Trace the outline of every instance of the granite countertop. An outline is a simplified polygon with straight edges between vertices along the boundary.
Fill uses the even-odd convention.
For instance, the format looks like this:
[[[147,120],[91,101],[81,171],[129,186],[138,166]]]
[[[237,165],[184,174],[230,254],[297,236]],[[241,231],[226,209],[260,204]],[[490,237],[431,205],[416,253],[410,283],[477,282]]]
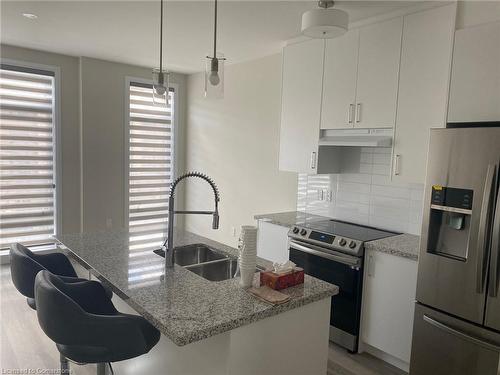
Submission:
[[[378,240],[366,242],[365,245],[365,249],[377,251],[386,253],[414,260],[418,260],[419,249],[419,245],[420,237],[416,235],[407,234],[395,235],[397,236],[388,237]]]
[[[209,281],[180,266],[176,265],[165,273],[164,259],[149,250],[141,250],[141,242],[133,241],[128,231],[109,231],[93,233],[58,235],[57,240],[80,262],[92,268],[98,278],[111,287],[115,293],[123,299],[177,345],[181,346],[207,338],[257,321],[337,294],[339,287],[306,275],[304,284],[281,291],[293,297],[290,301],[281,305],[274,306],[259,300],[238,286],[239,278],[216,282]],[[231,256],[237,256],[237,249],[222,244],[186,231],[176,229],[174,236],[175,245],[180,246],[197,243],[203,243]],[[258,257],[257,264],[264,267],[269,266],[270,262]]]
[[[303,225],[311,222],[323,220],[327,220],[329,218],[321,216],[298,211],[293,211],[289,212],[274,213],[255,215],[253,219],[259,220],[263,220],[270,223],[286,227],[290,227],[296,225]]]

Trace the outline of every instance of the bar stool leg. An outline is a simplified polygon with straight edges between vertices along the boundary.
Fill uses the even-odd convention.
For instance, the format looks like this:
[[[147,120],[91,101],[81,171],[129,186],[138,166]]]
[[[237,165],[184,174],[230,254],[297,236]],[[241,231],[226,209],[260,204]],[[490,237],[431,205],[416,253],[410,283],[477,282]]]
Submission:
[[[111,366],[111,363],[97,363],[97,375],[114,375],[114,372]]]
[[[61,374],[70,374],[69,363],[66,357],[64,357],[61,353],[60,355],[60,366]]]
[[[106,375],[106,363],[97,363],[97,375]]]

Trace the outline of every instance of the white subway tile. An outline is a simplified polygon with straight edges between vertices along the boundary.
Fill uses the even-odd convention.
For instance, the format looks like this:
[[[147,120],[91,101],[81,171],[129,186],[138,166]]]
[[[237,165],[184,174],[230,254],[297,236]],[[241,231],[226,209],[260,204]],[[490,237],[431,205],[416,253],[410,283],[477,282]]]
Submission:
[[[369,194],[370,192],[370,184],[353,183],[347,182],[339,182],[338,187],[338,191],[347,191],[359,193]]]
[[[371,195],[375,195],[398,198],[410,199],[410,189],[406,188],[390,186],[383,186],[373,185],[371,191]]]
[[[373,157],[373,164],[380,164],[388,166],[391,164],[391,155],[389,154],[374,154]]]
[[[340,174],[339,173],[338,178],[340,182],[349,182],[367,184],[371,184],[371,174],[353,173],[346,173],[344,174]]]
[[[372,169],[372,171],[373,175],[377,175],[390,176],[390,171],[391,169],[389,165],[377,164],[373,164]]]
[[[336,196],[336,200],[338,203],[343,202],[352,202],[365,204],[369,204],[370,202],[370,195],[368,194],[360,193],[349,191],[339,191]]]

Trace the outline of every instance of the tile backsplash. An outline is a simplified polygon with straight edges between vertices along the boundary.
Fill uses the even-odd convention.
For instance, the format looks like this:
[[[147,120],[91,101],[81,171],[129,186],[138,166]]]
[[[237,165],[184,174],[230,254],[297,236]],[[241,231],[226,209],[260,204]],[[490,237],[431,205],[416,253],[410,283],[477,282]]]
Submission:
[[[342,174],[316,175],[298,174],[298,184],[297,209],[305,212],[395,231],[420,235],[421,230],[424,184],[404,184],[391,181],[391,148],[370,148],[349,149],[348,152],[356,155],[345,160],[354,160],[343,167]]]

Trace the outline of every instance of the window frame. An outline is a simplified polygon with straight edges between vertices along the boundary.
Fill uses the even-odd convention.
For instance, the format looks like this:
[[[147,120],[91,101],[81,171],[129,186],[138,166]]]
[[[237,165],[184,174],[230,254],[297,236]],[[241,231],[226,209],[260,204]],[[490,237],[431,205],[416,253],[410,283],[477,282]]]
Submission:
[[[124,128],[124,165],[123,169],[124,189],[124,195],[123,200],[124,204],[123,211],[124,228],[128,231],[129,227],[129,172],[130,156],[129,152],[130,128],[130,85],[134,83],[145,84],[153,84],[153,80],[129,76],[125,77],[124,104],[125,115]],[[172,180],[175,180],[178,174],[178,143],[179,131],[178,127],[179,121],[178,117],[179,101],[179,84],[170,82],[169,86],[174,89],[174,104],[171,109],[172,113],[172,127],[173,141],[171,146],[172,166]]]
[[[53,73],[54,81],[53,114],[53,145],[54,149],[53,156],[53,162],[54,166],[53,171],[54,177],[53,177],[55,186],[54,199],[55,208],[54,213],[54,237],[62,233],[62,213],[63,209],[62,204],[62,165],[61,142],[61,108],[60,104],[61,92],[61,69],[59,66],[42,64],[26,61],[0,57],[0,64],[10,65],[14,67],[45,71]],[[0,250],[0,264],[9,263],[9,258],[8,250]],[[36,245],[32,248],[39,246],[43,248],[47,246],[41,245]],[[82,188],[80,180],[80,190]],[[45,249],[40,251],[45,251]]]

